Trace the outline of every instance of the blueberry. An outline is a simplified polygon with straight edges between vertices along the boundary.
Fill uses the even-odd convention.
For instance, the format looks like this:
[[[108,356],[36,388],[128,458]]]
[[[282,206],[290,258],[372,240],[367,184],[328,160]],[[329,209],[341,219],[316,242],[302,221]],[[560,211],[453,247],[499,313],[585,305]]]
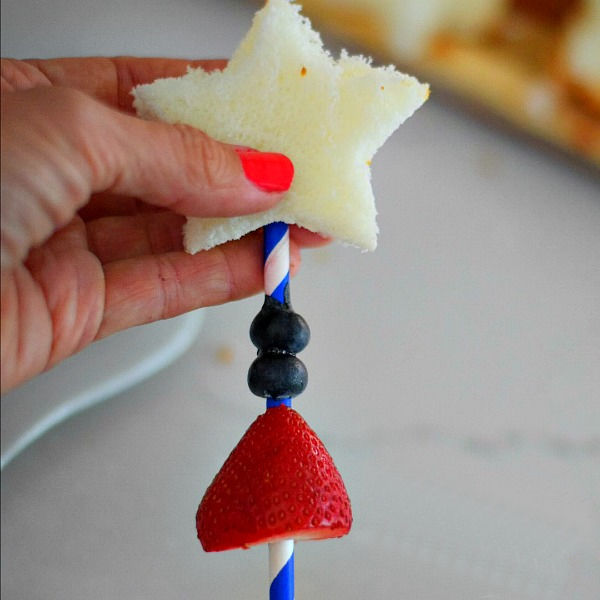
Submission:
[[[255,395],[267,398],[285,398],[297,396],[306,388],[308,376],[305,365],[296,357],[291,354],[276,352],[265,352],[259,354],[250,367],[248,374],[248,386]]]
[[[250,328],[250,337],[253,343],[261,351],[273,350],[293,354],[298,353],[306,347],[310,338],[310,329],[304,318],[292,310],[288,303],[282,304],[267,295],[262,309],[254,319]]]

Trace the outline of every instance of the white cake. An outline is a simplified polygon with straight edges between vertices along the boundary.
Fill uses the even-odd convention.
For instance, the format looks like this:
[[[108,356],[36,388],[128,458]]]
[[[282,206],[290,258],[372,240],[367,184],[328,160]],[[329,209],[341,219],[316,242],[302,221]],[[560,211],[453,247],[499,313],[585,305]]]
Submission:
[[[399,125],[428,98],[428,86],[390,67],[374,68],[366,58],[344,54],[336,61],[323,47],[319,34],[312,30],[310,22],[299,14],[300,7],[286,0],[271,0],[256,14],[251,28],[224,71],[207,73],[200,69],[191,69],[183,77],[163,79],[135,88],[133,104],[141,117],[196,126],[218,140],[286,154],[294,162],[295,178],[282,203],[270,210],[244,217],[203,219],[189,218],[185,228],[185,248],[192,253],[237,238],[270,222],[279,221],[295,224],[367,250],[374,250],[377,242],[376,210],[370,179],[370,162],[376,151]]]

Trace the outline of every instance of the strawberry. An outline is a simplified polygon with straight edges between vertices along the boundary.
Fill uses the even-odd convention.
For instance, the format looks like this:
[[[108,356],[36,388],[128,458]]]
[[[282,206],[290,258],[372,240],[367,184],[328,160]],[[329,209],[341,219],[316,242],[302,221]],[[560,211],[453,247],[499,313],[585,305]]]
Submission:
[[[284,539],[320,539],[344,536],[349,532],[352,521],[351,506],[343,481],[329,454],[315,433],[295,410],[282,405],[267,410],[255,420],[231,453],[207,490],[199,506],[196,517],[198,537],[205,551],[219,551],[252,546]]]

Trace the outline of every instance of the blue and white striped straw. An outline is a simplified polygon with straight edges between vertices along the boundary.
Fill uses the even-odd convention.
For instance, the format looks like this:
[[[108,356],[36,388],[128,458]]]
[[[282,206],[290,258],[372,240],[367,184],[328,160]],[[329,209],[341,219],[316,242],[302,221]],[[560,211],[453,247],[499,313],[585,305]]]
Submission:
[[[287,224],[280,222],[275,222],[264,227],[264,278],[265,294],[283,304],[285,300],[285,291],[289,281],[289,228]],[[284,540],[269,544],[269,600],[294,600],[294,540]],[[267,409],[284,404],[291,407],[291,398],[267,398]]]
[[[285,300],[284,294],[286,285],[289,283],[289,228],[287,224],[282,222],[275,222],[264,227],[264,278],[265,294],[272,297],[283,304]]]
[[[288,286],[290,277],[289,270],[289,228],[287,224],[282,222],[275,222],[264,226],[264,282],[265,294],[283,304],[285,300],[286,287]],[[291,398],[267,398],[267,409],[284,404],[291,407]]]
[[[294,600],[294,540],[286,540],[278,542],[269,543],[269,600]]]

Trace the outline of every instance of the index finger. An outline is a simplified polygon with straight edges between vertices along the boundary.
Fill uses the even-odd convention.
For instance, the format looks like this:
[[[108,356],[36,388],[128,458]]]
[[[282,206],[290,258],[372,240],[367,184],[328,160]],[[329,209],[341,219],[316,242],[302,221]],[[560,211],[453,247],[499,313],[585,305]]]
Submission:
[[[76,88],[110,105],[129,112],[133,112],[131,92],[132,88],[140,84],[151,82],[158,78],[181,76],[187,71],[188,67],[200,67],[208,71],[225,68],[227,60],[193,60],[173,58],[144,58],[121,56],[119,57],[86,57],[82,58],[32,59],[24,61],[2,61],[3,79],[7,73],[14,81],[13,85],[18,89],[40,85],[47,85]]]

